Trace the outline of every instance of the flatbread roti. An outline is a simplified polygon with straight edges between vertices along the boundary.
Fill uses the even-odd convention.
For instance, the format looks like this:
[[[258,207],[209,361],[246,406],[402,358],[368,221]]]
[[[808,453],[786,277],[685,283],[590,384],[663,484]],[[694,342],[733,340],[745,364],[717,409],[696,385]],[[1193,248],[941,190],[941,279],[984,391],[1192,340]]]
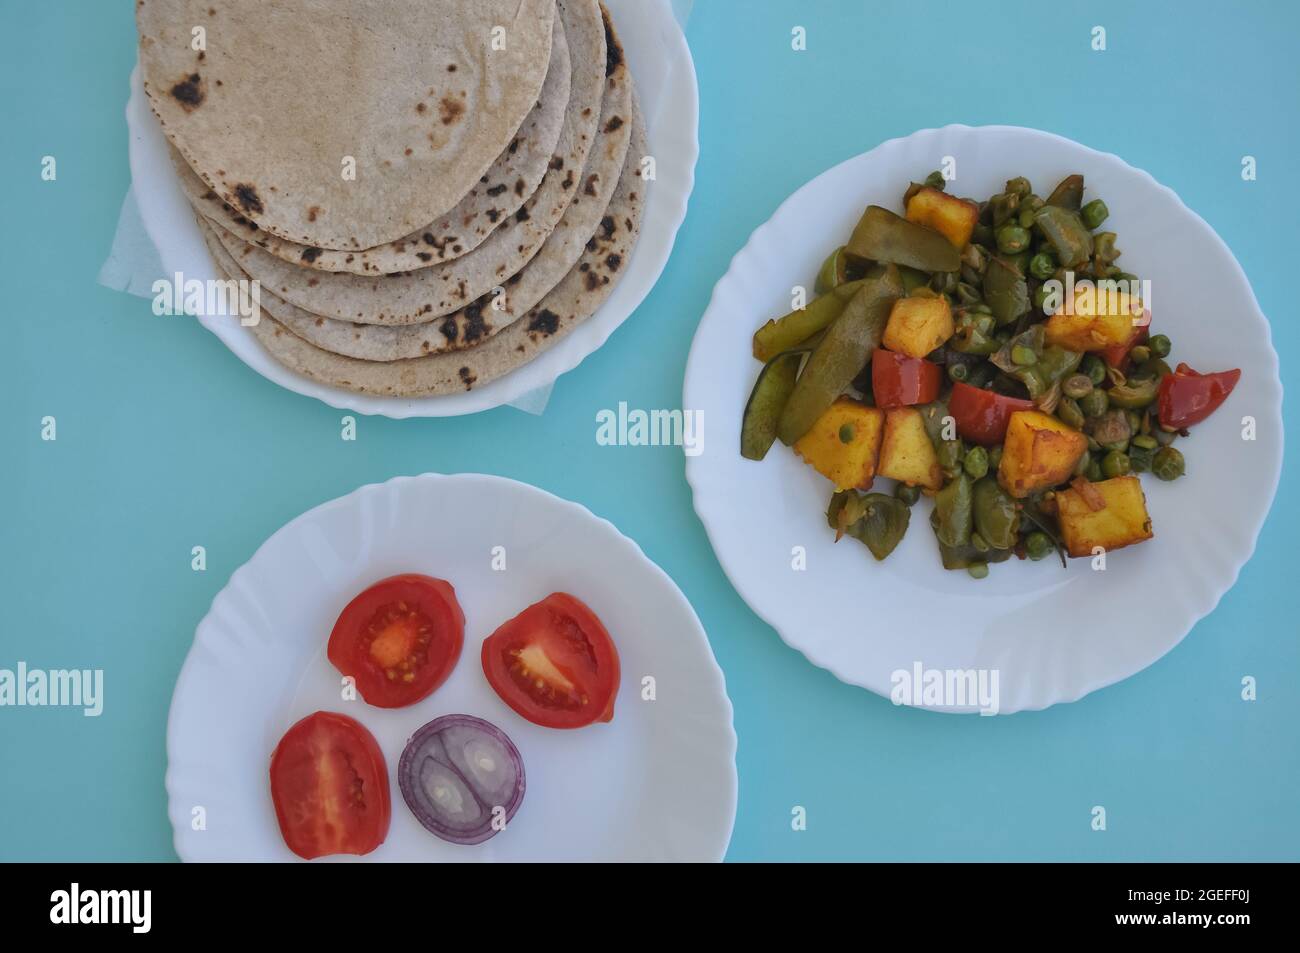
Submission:
[[[362,360],[386,362],[481,346],[488,334],[448,342],[439,322],[397,326],[360,325],[314,315],[268,293],[263,293],[262,306],[272,318],[309,343],[330,352]],[[518,316],[530,311],[571,272],[594,236],[612,236],[618,227],[613,213],[605,205],[596,209],[594,201],[574,202],[561,223],[538,254],[507,288],[495,306],[491,298],[481,303],[480,323],[489,320],[499,333]],[[634,110],[633,132],[622,175],[624,181],[636,173],[647,147],[640,114]],[[243,273],[219,240],[212,252],[221,270],[228,274]]]
[[[633,92],[631,77],[610,24],[606,21],[606,79],[594,141],[580,172],[568,164],[550,168],[536,194],[522,207],[513,220],[500,226],[478,249],[460,258],[411,272],[380,277],[316,272],[293,266],[217,227],[216,234],[244,271],[273,294],[315,315],[361,324],[397,325],[426,323],[450,315],[452,322],[437,322],[445,341],[433,350],[477,342],[497,328],[482,306],[482,299],[498,288],[508,288],[509,282],[539,252],[575,197],[597,210],[608,203],[624,161],[632,130]]]
[[[505,149],[539,97],[549,62],[556,0],[136,0],[144,90],[167,138],[214,191],[265,230],[289,241],[327,249],[363,249],[393,241],[434,221],[458,204]]]
[[[585,249],[578,263],[539,304],[508,327],[480,345],[465,351],[384,363],[358,360],[319,349],[298,336],[264,312],[259,323],[250,329],[274,359],[294,371],[317,382],[355,392],[396,397],[428,397],[478,388],[524,365],[555,344],[592,315],[605,302],[628,265],[639,231],[646,195],[641,162],[629,163],[606,213],[614,224],[608,235],[602,229]],[[274,297],[263,290],[263,304]],[[245,279],[244,273],[233,273],[230,278]],[[210,240],[215,255],[218,244]]]
[[[181,185],[191,204],[204,216],[245,241],[255,244],[282,260],[313,270],[379,275],[414,270],[439,262],[456,259],[478,247],[498,224],[508,220],[536,190],[554,157],[565,122],[574,75],[562,16],[555,17],[550,63],[538,102],[494,164],[449,213],[398,240],[369,249],[343,251],[314,248],[273,235],[229,204],[200,178],[173,147],[169,151]],[[579,34],[579,55],[591,63],[603,59],[603,32],[598,26]],[[593,105],[600,94],[599,78],[595,83],[588,81],[572,104],[575,112]]]

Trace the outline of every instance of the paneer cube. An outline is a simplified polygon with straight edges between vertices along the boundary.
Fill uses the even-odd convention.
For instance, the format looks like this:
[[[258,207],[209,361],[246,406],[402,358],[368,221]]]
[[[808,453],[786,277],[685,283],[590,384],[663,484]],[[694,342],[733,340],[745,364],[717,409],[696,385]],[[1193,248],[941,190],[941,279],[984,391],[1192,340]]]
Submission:
[[[848,397],[840,397],[818,419],[811,429],[794,444],[795,453],[834,483],[836,490],[856,489],[863,490],[870,488],[874,479],[883,432],[885,412]]]
[[[1076,351],[1100,351],[1124,345],[1132,339],[1136,329],[1149,324],[1150,316],[1139,299],[1115,288],[1099,287],[1091,283],[1076,286],[1073,299],[1066,301],[1061,309],[1050,317],[1045,325],[1045,343]]]
[[[1090,557],[1097,547],[1109,551],[1153,538],[1152,528],[1139,478],[1133,474],[1090,484],[1103,505],[1097,509],[1093,509],[1097,502],[1095,497],[1090,504],[1087,495],[1072,488],[1057,493],[1058,517],[1064,542],[1071,557]]]
[[[929,227],[941,233],[960,251],[969,241],[979,216],[979,206],[930,187],[924,187],[915,193],[907,203],[905,216],[909,221]]]
[[[998,476],[1000,484],[1012,497],[1023,498],[1036,491],[1060,484],[1070,477],[1087,447],[1087,437],[1054,417],[1036,410],[1021,410],[1010,414]]]
[[[946,298],[918,296],[898,299],[893,306],[883,336],[883,345],[888,349],[916,358],[923,358],[948,340],[954,334],[954,325],[950,306]]]
[[[883,436],[878,467],[879,475],[913,486],[919,486],[938,491],[943,486],[943,473],[936,452],[927,432],[921,413],[915,406],[886,410]]]

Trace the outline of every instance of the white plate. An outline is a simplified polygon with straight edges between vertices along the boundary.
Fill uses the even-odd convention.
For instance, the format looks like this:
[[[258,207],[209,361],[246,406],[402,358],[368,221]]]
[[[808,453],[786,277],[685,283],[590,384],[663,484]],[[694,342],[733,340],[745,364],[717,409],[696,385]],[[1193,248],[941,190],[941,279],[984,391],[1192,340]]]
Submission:
[[[268,760],[282,733],[300,718],[321,708],[352,715],[374,733],[387,760],[394,803],[389,838],[364,860],[395,861],[714,861],[722,859],[733,826],[737,800],[736,741],[724,681],[695,612],[671,579],[611,525],[583,508],[525,484],[494,476],[428,474],[365,487],[301,515],[271,537],[215,598],[178,678],[169,718],[167,788],[176,849],[183,860],[296,860],[280,837],[269,793]],[[447,682],[426,699],[406,709],[385,710],[340,698],[340,676],[325,657],[327,636],[344,604],[372,582],[400,572],[421,572],[451,581],[467,618],[463,655]],[[570,731],[549,730],[524,721],[500,700],[482,674],[479,646],[500,623],[557,589],[585,600],[608,627],[620,654],[622,678],[612,723]],[[419,825],[402,800],[394,773],[401,751],[415,728],[453,711],[480,716],[501,727],[518,746],[525,764],[528,793],[508,829],[482,845],[466,848],[442,842]],[[504,547],[505,572],[492,569],[493,547]],[[643,700],[644,678],[654,678],[655,700]],[[193,830],[194,809],[202,807],[207,829]]]
[[[1170,650],[1234,583],[1254,544],[1278,484],[1282,457],[1281,386],[1269,329],[1243,272],[1222,240],[1170,190],[1116,157],[1038,130],[954,125],[887,142],[828,171],[798,190],[752,236],[718,284],[695,337],[686,373],[683,406],[704,412],[712,430],[707,453],[686,459],[694,503],[724,570],[742,597],[786,642],[843,680],[889,696],[894,671],[996,669],[1002,712],[1039,708],[1074,699],[1138,672]],[[1203,371],[1242,367],[1242,381],[1224,407],[1181,443],[1189,473],[1172,484],[1143,476],[1156,539],[1109,555],[1107,571],[1093,572],[1087,560],[1004,563],[982,580],[942,569],[928,520],[929,502],[917,504],[904,543],[880,565],[853,539],[835,545],[824,516],[831,485],[778,443],[761,464],[743,460],[738,453],[741,413],[759,368],[750,351],[750,337],[761,321],[788,310],[792,285],[810,284],[823,257],[846,239],[865,205],[874,203],[898,210],[907,184],[940,167],[945,155],[957,160],[953,194],[982,198],[1001,190],[1006,179],[1024,174],[1043,195],[1068,173],[1084,173],[1088,198],[1105,198],[1126,269],[1152,281],[1153,326],[1173,339],[1173,358]],[[1241,440],[1242,417],[1255,417],[1258,440]],[[806,547],[807,571],[791,569],[795,546]]]
[[[622,279],[602,307],[557,344],[513,372],[469,392],[414,399],[362,395],[309,380],[277,363],[261,348],[250,330],[223,316],[205,316],[198,319],[254,371],[285,388],[318,399],[333,407],[395,418],[455,416],[479,412],[516,401],[551,384],[601,346],[646,297],[666,265],[694,183],[694,169],[698,154],[698,87],[689,47],[667,0],[606,0],[631,69],[647,122],[649,147],[656,160],[656,179],[648,189],[640,236]],[[145,228],[159,252],[167,277],[179,272],[188,279],[211,280],[217,276],[189,206],[176,181],[162,132],[145,99],[137,66],[131,78],[131,96],[127,106],[130,164],[135,193]]]

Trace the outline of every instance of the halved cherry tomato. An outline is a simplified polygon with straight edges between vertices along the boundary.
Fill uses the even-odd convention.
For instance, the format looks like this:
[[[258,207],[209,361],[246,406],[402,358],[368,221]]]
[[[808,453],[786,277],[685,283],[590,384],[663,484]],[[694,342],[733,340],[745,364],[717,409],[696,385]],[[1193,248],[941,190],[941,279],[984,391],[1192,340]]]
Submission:
[[[444,682],[457,662],[463,645],[464,616],[451,585],[443,580],[415,574],[403,574],[380,581],[359,594],[343,609],[329,637],[328,658],[342,674],[354,677],[359,694],[371,705],[388,708],[403,707],[425,698]]]
[[[882,348],[875,351],[871,360],[873,396],[877,407],[885,409],[928,403],[937,398],[941,387],[942,373],[938,365],[925,360],[890,351]]]
[[[1168,374],[1161,379],[1157,397],[1158,419],[1163,426],[1177,430],[1189,427],[1206,419],[1226,400],[1240,379],[1240,369],[1202,375],[1184,363],[1180,363],[1173,374]]]
[[[289,849],[306,859],[333,854],[368,854],[385,841],[391,816],[388,775],[383,755],[375,739],[360,723],[342,714],[319,711],[300,720],[285,733],[272,755],[270,766],[271,793],[281,833]]]
[[[1010,416],[1017,411],[1035,409],[1032,401],[1005,396],[961,382],[955,382],[949,399],[948,410],[954,419],[959,436],[974,443],[989,446],[1000,444],[1004,440]]]
[[[620,677],[618,653],[605,627],[586,605],[570,594],[553,593],[502,625],[482,645],[482,662],[486,678],[503,701],[523,717],[546,728],[579,728],[597,721],[611,721]]]

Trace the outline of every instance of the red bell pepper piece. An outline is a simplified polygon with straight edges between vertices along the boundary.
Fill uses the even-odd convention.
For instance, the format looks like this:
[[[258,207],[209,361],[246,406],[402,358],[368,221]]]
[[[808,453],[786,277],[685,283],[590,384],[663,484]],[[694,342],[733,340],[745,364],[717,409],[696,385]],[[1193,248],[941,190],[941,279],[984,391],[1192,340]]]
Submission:
[[[1131,335],[1126,343],[1106,348],[1102,352],[1103,358],[1107,365],[1113,368],[1122,369],[1127,364],[1131,350],[1139,344],[1144,343],[1149,339],[1149,326],[1135,326]]]
[[[1166,375],[1160,382],[1157,398],[1158,419],[1162,426],[1178,430],[1189,427],[1206,419],[1223,403],[1235,387],[1241,376],[1240,369],[1202,375],[1181,362],[1174,373]]]
[[[928,403],[936,399],[941,388],[942,372],[937,364],[884,349],[876,349],[872,359],[872,389],[877,407],[885,409]]]
[[[1010,416],[1017,411],[1035,409],[1033,401],[1005,396],[961,382],[955,382],[947,408],[955,421],[958,434],[964,439],[981,445],[990,446],[999,444],[1004,440]]]

